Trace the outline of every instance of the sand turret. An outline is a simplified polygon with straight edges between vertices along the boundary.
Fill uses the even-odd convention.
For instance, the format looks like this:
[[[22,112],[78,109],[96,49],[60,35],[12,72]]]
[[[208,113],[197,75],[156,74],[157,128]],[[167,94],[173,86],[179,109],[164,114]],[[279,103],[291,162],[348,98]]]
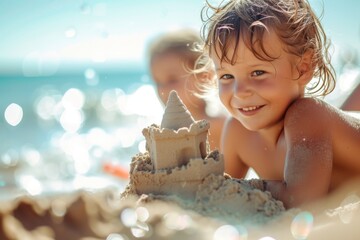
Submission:
[[[177,130],[184,127],[189,128],[195,121],[192,116],[191,114],[178,96],[176,92],[174,90],[170,92],[169,96],[163,116],[163,118],[161,124],[161,128],[165,128],[170,129]]]
[[[178,167],[187,164],[191,159],[198,158],[204,159],[208,153],[209,149],[208,139],[207,138],[210,125],[208,121],[204,120],[195,121],[191,114],[178,96],[176,91],[172,91],[169,96],[165,110],[163,115],[163,119],[160,128],[157,126],[151,126],[144,130],[143,133],[146,139],[147,145],[155,170]]]

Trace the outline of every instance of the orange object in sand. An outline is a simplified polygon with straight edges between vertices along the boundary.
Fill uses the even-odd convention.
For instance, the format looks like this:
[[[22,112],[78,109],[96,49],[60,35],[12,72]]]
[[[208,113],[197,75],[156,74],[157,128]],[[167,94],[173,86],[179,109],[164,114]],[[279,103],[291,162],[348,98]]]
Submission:
[[[112,163],[104,163],[103,166],[103,170],[108,173],[117,177],[124,179],[128,179],[129,177],[129,171],[125,167],[118,165],[116,165]]]

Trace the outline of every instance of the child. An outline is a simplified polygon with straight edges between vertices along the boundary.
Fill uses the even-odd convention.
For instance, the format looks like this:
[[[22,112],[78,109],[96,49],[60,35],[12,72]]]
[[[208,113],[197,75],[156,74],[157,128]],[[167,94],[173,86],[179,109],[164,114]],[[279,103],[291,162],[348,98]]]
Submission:
[[[207,119],[210,123],[209,145],[211,149],[219,149],[220,145],[221,131],[226,118],[224,114],[217,114],[206,108],[208,103],[195,92],[195,87],[197,78],[208,78],[211,73],[207,72],[196,76],[191,71],[194,67],[196,61],[200,54],[198,51],[195,51],[197,45],[201,43],[201,39],[199,35],[195,30],[189,29],[182,29],[165,33],[158,36],[151,42],[148,49],[150,73],[156,85],[158,95],[163,104],[165,105],[171,90],[175,89],[182,100],[196,120],[203,119]]]
[[[232,117],[227,121],[223,131],[222,151],[225,158],[226,170],[232,177],[243,178],[251,166],[263,180],[262,190],[268,191],[276,198],[282,201],[286,207],[293,207],[323,197],[347,181],[360,175],[360,120],[352,117],[340,110],[315,97],[324,96],[332,91],[335,83],[333,69],[329,61],[327,39],[319,20],[306,0],[231,0],[217,8],[212,6],[203,9],[208,13],[213,9],[214,13],[205,20],[203,30],[205,41],[204,54],[209,56],[215,66],[220,98]]]

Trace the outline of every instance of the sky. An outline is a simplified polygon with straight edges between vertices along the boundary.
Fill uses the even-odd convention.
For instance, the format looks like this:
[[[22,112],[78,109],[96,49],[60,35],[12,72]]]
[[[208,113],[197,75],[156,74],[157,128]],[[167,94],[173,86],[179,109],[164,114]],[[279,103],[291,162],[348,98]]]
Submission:
[[[24,73],[25,74],[35,68],[44,73],[50,73],[63,69],[70,69],[82,64],[89,64],[114,68],[144,67],[146,63],[145,52],[147,42],[158,33],[176,28],[189,27],[200,30],[201,24],[200,12],[205,0],[64,0],[0,0],[0,75]],[[359,49],[360,37],[360,1],[354,0],[309,0],[318,14],[323,8],[323,16],[322,21],[325,29],[337,49]],[[211,2],[219,2],[219,0],[212,0]]]

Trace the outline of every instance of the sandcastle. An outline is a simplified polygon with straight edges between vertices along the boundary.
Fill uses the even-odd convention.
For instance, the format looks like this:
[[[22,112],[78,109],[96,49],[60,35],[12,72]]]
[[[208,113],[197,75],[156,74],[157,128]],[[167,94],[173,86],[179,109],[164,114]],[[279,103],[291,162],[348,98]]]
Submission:
[[[262,191],[262,181],[258,179],[234,179],[224,173],[224,162],[222,154],[217,150],[210,151],[207,137],[210,125],[207,120],[195,121],[175,91],[171,91],[160,127],[154,124],[142,130],[146,143],[146,151],[133,157],[130,166],[130,181],[122,195],[123,200],[132,196],[138,196],[138,204],[148,204],[154,200],[158,201],[173,202],[185,209],[192,210],[203,215],[212,217],[233,223],[262,223],[285,211],[283,203],[271,197],[271,193]]]
[[[194,197],[199,184],[208,176],[212,174],[222,176],[224,173],[224,164],[222,155],[216,150],[210,152],[208,141],[208,132],[210,125],[207,120],[203,120],[195,121],[175,91],[171,91],[169,96],[160,127],[154,124],[146,128],[142,132],[146,140],[146,148],[147,152],[136,155],[133,160],[130,171],[130,184],[137,195],[152,193],[157,194],[168,195],[172,194],[190,197]]]

